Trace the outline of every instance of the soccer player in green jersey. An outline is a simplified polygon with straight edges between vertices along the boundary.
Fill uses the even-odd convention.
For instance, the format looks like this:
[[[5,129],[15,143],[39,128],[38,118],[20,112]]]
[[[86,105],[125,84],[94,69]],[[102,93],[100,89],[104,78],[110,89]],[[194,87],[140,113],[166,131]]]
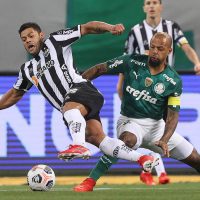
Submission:
[[[139,55],[135,54],[129,55],[124,55],[119,57],[97,65],[89,69],[83,73],[83,77],[90,80],[103,74],[114,74],[123,73],[125,78],[124,82],[121,109],[121,115],[118,120],[117,127],[117,133],[119,138],[129,147],[135,149],[141,147],[146,148],[166,156],[182,161],[200,172],[200,156],[192,145],[187,140],[177,133],[175,131],[178,121],[180,106],[180,96],[182,92],[182,82],[177,72],[168,65],[167,64],[166,59],[171,50],[172,39],[167,33],[159,32],[151,38],[149,55]],[[74,187],[74,191],[81,192],[93,191],[96,181],[107,171],[105,170],[97,170],[96,176],[90,177],[84,180],[81,184]],[[105,155],[100,158],[107,164],[106,168],[109,169],[111,165],[117,161],[117,159]],[[166,104],[168,107],[168,111],[166,124],[163,119],[163,114]],[[103,169],[97,164],[96,168]],[[106,161],[107,157],[112,163]]]

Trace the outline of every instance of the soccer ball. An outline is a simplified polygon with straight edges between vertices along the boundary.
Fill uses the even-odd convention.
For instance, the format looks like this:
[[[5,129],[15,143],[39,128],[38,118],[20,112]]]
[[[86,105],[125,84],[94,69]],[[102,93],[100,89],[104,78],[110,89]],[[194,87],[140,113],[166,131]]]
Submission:
[[[31,189],[31,190],[36,191],[47,191],[51,189],[52,189],[55,184],[55,174],[53,170],[48,166],[46,165],[41,164],[39,165],[33,166],[29,171],[27,175],[27,180],[28,184]]]

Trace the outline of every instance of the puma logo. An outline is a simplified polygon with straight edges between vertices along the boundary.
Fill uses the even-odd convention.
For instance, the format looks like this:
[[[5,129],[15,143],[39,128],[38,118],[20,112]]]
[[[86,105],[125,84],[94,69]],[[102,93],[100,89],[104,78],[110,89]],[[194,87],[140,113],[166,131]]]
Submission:
[[[140,74],[137,74],[134,70],[133,74],[134,74],[137,80],[138,76],[140,76]]]

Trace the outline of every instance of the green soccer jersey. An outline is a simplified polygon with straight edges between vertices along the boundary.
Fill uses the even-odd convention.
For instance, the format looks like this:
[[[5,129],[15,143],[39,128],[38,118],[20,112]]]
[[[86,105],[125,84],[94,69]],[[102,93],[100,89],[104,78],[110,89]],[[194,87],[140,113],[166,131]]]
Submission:
[[[114,74],[123,73],[124,75],[123,95],[121,107],[121,114],[128,117],[133,118],[150,118],[158,120],[163,117],[163,113],[167,105],[172,109],[178,112],[180,109],[180,96],[182,92],[182,83],[181,79],[175,70],[168,66],[166,67],[164,71],[156,75],[151,75],[148,65],[148,56],[142,55],[133,54],[131,55],[124,55],[108,61],[108,74]]]

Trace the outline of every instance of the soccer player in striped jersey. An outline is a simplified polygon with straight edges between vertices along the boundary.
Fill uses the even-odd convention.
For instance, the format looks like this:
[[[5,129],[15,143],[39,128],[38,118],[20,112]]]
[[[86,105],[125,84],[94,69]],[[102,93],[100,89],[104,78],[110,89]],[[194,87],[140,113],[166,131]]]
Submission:
[[[161,15],[163,8],[161,0],[144,0],[144,4],[143,9],[146,14],[146,19],[132,27],[132,28],[128,35],[127,39],[125,43],[125,48],[124,52],[127,54],[137,53],[141,54],[148,53],[151,37],[157,32],[165,32],[169,34],[172,38],[172,51],[169,55],[167,60],[169,64],[169,65],[173,67],[174,63],[175,54],[175,50],[174,46],[176,45],[182,49],[188,58],[194,65],[195,66],[194,70],[196,73],[200,73],[200,61],[198,57],[198,56],[194,50],[190,45],[183,32],[179,25],[176,22],[162,18]]]
[[[188,58],[194,65],[194,70],[196,74],[200,74],[200,62],[198,57],[196,53],[189,43],[180,27],[176,22],[170,20],[162,19],[161,15],[163,8],[161,0],[144,0],[144,4],[143,9],[146,14],[146,19],[140,23],[135,25],[131,30],[128,35],[128,37],[125,43],[125,48],[124,53],[127,54],[137,53],[142,54],[148,54],[149,49],[150,41],[153,35],[157,32],[167,32],[172,38],[172,51],[168,56],[167,60],[170,66],[174,67],[175,51],[175,45],[179,46],[184,52]],[[160,158],[159,164],[155,168],[159,181],[159,183],[164,184],[169,182],[169,178],[165,170],[164,165],[159,155],[155,153],[151,152],[151,154]],[[145,183],[149,185],[154,185],[155,183],[151,174],[142,172],[140,175],[140,179]],[[122,97],[122,90],[124,79],[124,75],[120,73],[117,85],[117,91],[121,99]]]
[[[90,136],[88,141],[102,150],[105,154],[116,157],[137,162],[142,166],[144,170],[151,171],[156,163],[156,159],[151,156],[139,153],[129,148],[120,140],[111,138],[105,135],[102,128],[99,115],[100,110],[103,104],[104,98],[99,92],[91,83],[91,82],[83,78],[74,67],[72,56],[71,45],[83,35],[108,32],[115,35],[121,34],[124,30],[124,28],[122,24],[113,25],[102,22],[95,21],[84,24],[75,26],[75,27],[57,31],[53,33],[44,41],[44,34],[38,24],[34,23],[26,23],[22,25],[19,30],[19,34],[25,48],[33,57],[33,58],[23,64],[20,69],[18,78],[12,89],[11,89],[0,98],[0,109],[4,109],[16,104],[31,87],[35,85],[41,93],[49,102],[53,107],[62,112],[64,120],[70,131],[72,137],[73,143],[68,149],[58,153],[58,157],[61,159],[68,160],[79,157],[86,158],[90,157],[90,150],[86,147],[85,130],[87,130],[88,136]]]
[[[200,172],[200,156],[192,145],[184,138],[175,131],[178,121],[180,106],[180,96],[182,92],[182,81],[181,79],[174,69],[169,66],[166,61],[168,55],[171,51],[172,38],[166,33],[161,33],[159,32],[154,35],[150,43],[149,55],[130,54],[121,56],[95,66],[85,71],[83,77],[91,80],[103,74],[116,74],[123,73],[125,77],[121,109],[121,115],[118,120],[117,125],[117,136],[129,146],[134,149],[141,147],[146,148],[169,157],[179,160],[189,165]],[[74,191],[81,192],[93,191],[96,181],[100,176],[96,173],[96,179],[90,176],[80,184],[74,187]],[[107,171],[117,160],[115,158],[105,155],[100,158],[107,166]],[[166,124],[163,119],[163,115],[167,101],[168,115],[167,115]],[[101,175],[106,172],[104,170]]]

